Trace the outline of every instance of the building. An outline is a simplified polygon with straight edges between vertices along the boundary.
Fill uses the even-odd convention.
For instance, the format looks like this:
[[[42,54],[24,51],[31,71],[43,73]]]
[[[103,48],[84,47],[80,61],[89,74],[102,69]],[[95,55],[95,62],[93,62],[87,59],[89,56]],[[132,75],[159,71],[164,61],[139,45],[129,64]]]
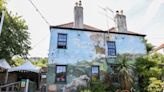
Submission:
[[[143,55],[147,53],[146,51],[146,47],[144,41],[144,39],[145,35],[132,32],[131,32],[127,30],[126,21],[126,17],[127,16],[123,15],[123,11],[119,12],[118,10],[116,13],[115,19],[117,26],[105,31],[99,29],[95,27],[92,27],[83,23],[83,8],[81,4],[81,2],[75,4],[74,11],[74,22],[64,24],[55,26],[50,26],[50,31],[51,35],[50,39],[50,43],[48,59],[48,67],[47,82],[47,86],[49,91],[56,90],[60,92],[64,85],[71,83],[73,79],[74,79],[82,75],[86,75],[88,76],[94,81],[103,79],[103,72],[109,72],[112,76],[113,74],[113,79],[116,83],[117,81],[117,75],[116,70],[117,64],[116,60],[117,56],[123,54],[127,53],[131,58],[135,57],[139,55]],[[132,63],[133,63],[133,59],[132,58]]]
[[[163,54],[164,56],[164,43],[159,46],[153,49],[152,53],[156,52],[159,53]]]

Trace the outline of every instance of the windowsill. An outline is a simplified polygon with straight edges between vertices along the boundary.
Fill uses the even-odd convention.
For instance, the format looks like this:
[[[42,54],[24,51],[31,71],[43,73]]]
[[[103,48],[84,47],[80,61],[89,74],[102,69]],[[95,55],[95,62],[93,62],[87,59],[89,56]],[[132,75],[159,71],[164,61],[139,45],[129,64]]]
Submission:
[[[59,49],[61,49],[64,50],[68,48],[56,48]]]
[[[67,82],[54,82],[57,84],[67,84]]]
[[[108,56],[105,58],[116,58],[118,56]]]

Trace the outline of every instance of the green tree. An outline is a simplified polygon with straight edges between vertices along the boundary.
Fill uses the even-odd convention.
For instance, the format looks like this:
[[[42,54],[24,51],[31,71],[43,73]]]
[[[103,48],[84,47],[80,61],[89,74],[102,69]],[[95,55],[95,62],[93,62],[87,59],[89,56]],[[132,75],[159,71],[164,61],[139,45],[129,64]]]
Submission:
[[[32,62],[35,66],[42,67],[47,67],[48,62],[48,58],[42,58],[36,61],[32,61]]]
[[[118,68],[120,80],[121,85],[122,89],[126,90],[130,90],[130,89],[133,85],[133,72],[134,66],[133,65],[128,63],[128,56],[127,58],[126,54],[122,55],[121,55],[117,58],[119,58],[118,61],[119,59]]]
[[[16,57],[12,59],[13,63],[12,61],[12,66],[18,66],[22,65],[25,61],[23,58],[19,57]]]
[[[154,55],[149,55],[140,57],[136,59],[136,70],[138,75],[139,81],[138,80],[140,91],[141,92],[148,92],[147,89],[150,84],[150,80],[149,79],[153,77],[159,79],[161,78],[162,73],[162,69],[163,68],[159,67],[159,65],[162,61],[161,56],[160,56],[156,54],[152,54]]]
[[[158,78],[152,77],[149,79],[149,83],[150,83],[147,88],[147,91],[150,92],[162,92],[162,88],[161,85],[163,85],[162,81],[157,79]]]
[[[152,52],[152,50],[154,46],[150,43],[147,42],[147,40],[143,40],[145,41],[147,53],[149,53],[151,50]]]
[[[31,49],[30,44],[29,37],[29,33],[27,31],[28,28],[26,24],[25,25],[25,20],[23,20],[20,16],[16,15],[14,15],[8,12],[6,8],[5,8],[3,4],[3,9],[5,10],[5,15],[3,27],[2,32],[0,36],[0,59],[7,59],[5,60],[10,61],[12,57],[17,55],[18,56],[25,56],[27,55],[29,50]],[[0,7],[1,7],[0,10],[1,9],[0,11],[2,11],[2,5],[3,3],[2,0],[0,0],[0,3],[2,3]]]
[[[153,60],[155,60],[159,63],[157,64],[161,64],[164,63],[164,55],[160,53],[153,53],[155,54],[151,55]]]

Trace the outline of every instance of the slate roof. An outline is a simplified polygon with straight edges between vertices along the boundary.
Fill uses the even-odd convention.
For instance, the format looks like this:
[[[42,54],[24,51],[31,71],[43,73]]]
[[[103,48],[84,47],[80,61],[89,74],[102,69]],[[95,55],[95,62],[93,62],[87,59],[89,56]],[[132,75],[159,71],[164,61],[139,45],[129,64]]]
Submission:
[[[77,29],[85,31],[86,30],[87,31],[100,32],[107,32],[119,34],[124,34],[131,35],[142,36],[146,36],[146,35],[133,32],[129,31],[124,32],[120,32],[116,31],[116,29],[117,28],[113,27],[108,30],[105,30],[105,31],[98,28],[94,27],[84,24],[83,26],[84,28],[83,29],[75,28],[74,27],[74,23],[72,22],[68,23],[67,23],[59,25],[54,26],[50,26],[50,28],[56,28],[69,29]]]
[[[114,27],[111,28],[107,31],[111,32],[124,33],[130,34],[134,35],[132,34],[136,35],[134,34],[139,35],[145,35],[143,34],[142,34],[130,31],[123,32],[119,32],[115,30],[117,29]]]

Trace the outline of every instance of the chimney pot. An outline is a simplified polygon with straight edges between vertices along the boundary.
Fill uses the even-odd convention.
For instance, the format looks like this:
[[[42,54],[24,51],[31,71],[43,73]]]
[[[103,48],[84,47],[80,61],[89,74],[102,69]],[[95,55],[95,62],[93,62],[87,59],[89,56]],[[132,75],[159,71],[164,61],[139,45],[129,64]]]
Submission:
[[[79,6],[81,6],[82,5],[81,0],[79,2]]]
[[[119,14],[119,11],[117,9],[116,14]]]
[[[123,15],[123,10],[122,11],[121,9],[120,14]]]
[[[76,1],[75,6],[78,6],[78,2],[77,3]]]

